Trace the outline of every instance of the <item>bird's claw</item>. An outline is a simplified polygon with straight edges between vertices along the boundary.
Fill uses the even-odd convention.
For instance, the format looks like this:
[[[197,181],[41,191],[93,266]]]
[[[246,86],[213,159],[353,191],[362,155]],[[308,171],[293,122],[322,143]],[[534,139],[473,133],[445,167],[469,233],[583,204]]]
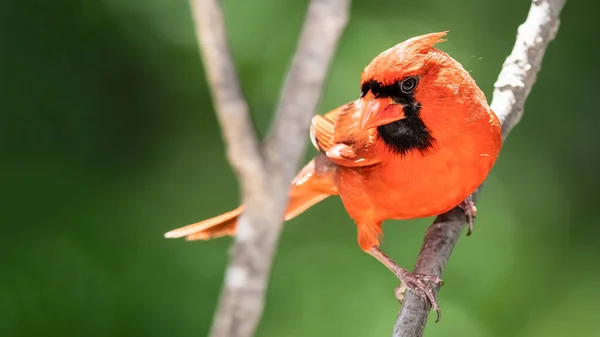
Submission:
[[[433,310],[435,310],[437,314],[436,323],[441,319],[441,313],[438,301],[432,287],[425,282],[430,282],[440,286],[443,286],[443,281],[439,276],[412,273],[404,269],[401,269],[397,275],[402,284],[395,289],[395,296],[402,304],[405,297],[406,290],[409,289],[425,303],[430,303]]]
[[[467,236],[470,236],[472,234],[474,227],[475,218],[477,213],[477,210],[474,202],[473,201],[471,196],[469,196],[469,197],[459,204],[459,206],[464,212],[467,218],[468,226]]]

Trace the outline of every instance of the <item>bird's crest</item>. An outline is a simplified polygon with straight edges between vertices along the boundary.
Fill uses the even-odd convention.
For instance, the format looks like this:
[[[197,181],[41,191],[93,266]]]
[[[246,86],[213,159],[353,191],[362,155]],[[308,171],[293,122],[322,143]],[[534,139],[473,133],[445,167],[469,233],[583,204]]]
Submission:
[[[416,51],[425,52],[431,50],[436,44],[447,41],[443,37],[447,35],[448,31],[441,32],[431,33],[411,38],[391,48],[392,49],[400,49]]]
[[[443,37],[449,32],[447,31],[431,33],[414,37],[404,41],[382,52],[364,69],[362,78],[363,82],[370,79],[374,79],[384,84],[397,80],[397,75],[403,73],[416,71],[425,67],[429,60],[427,56],[433,51],[438,51],[433,47],[438,43],[446,41]]]

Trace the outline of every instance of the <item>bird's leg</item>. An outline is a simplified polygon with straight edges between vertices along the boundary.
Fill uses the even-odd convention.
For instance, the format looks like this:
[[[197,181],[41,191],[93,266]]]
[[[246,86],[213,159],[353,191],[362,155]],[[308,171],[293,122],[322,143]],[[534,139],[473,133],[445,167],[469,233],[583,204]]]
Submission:
[[[464,212],[467,218],[468,223],[468,227],[467,236],[469,236],[472,234],[474,227],[474,223],[477,212],[477,210],[474,202],[471,195],[464,200],[459,206]]]
[[[431,304],[433,310],[435,310],[437,314],[437,318],[436,322],[439,321],[441,314],[439,304],[432,287],[424,282],[431,282],[436,284],[443,285],[443,281],[440,277],[432,275],[416,274],[412,273],[396,264],[393,260],[386,255],[377,247],[375,245],[367,252],[381,262],[397,276],[401,282],[400,286],[396,288],[395,293],[397,299],[402,302],[404,297],[404,293],[408,288],[423,301]]]

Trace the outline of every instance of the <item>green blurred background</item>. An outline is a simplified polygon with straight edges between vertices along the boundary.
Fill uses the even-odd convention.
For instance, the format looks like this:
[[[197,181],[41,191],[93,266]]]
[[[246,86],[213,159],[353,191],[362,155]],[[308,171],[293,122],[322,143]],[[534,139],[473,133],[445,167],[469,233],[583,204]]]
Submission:
[[[164,231],[218,214],[238,205],[238,186],[227,162],[199,56],[186,0],[96,0],[30,1],[7,0],[0,3],[0,137],[1,143],[0,336],[203,336],[208,333],[225,269],[230,238],[195,243],[162,239]],[[427,326],[426,336],[600,336],[597,319],[600,296],[600,228],[595,211],[600,183],[596,169],[600,162],[598,127],[600,120],[596,100],[600,91],[596,40],[599,3],[571,0],[564,8],[559,36],[549,47],[539,78],[527,103],[525,117],[508,140],[481,197],[476,231],[472,237],[461,238],[446,271],[440,301],[445,316],[441,323]],[[337,197],[329,199],[286,225],[275,261],[265,314],[256,336],[389,336],[399,307],[392,293],[397,283],[392,274],[357,247],[356,230]],[[517,27],[526,17],[530,1],[365,1],[354,1],[351,18],[329,75],[319,114],[357,97],[360,70],[379,52],[414,35],[449,29],[448,41],[439,46],[465,65],[491,100],[492,87],[503,61],[512,48]],[[233,0],[224,3],[232,48],[244,88],[261,134],[266,130],[297,40],[307,1]],[[387,223],[384,249],[403,266],[412,268],[430,219]]]

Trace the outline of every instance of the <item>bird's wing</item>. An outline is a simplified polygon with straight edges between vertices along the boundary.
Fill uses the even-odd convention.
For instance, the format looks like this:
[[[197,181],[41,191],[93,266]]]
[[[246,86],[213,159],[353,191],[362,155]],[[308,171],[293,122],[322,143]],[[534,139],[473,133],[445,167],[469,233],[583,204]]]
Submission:
[[[313,117],[310,129],[310,138],[313,145],[316,149],[323,153],[325,153],[335,145],[334,138],[334,133],[337,117],[342,110],[351,108],[353,104],[352,102],[339,107],[331,111],[324,115],[316,115]]]
[[[366,148],[372,137],[360,131],[358,127],[360,115],[358,110],[359,102],[354,100],[331,111],[324,115],[317,115],[313,117],[310,132],[310,136],[312,143],[316,149],[325,154],[330,160],[339,165],[349,167],[365,166],[377,163],[379,160],[373,152],[369,152]]]
[[[296,176],[291,183],[291,187],[289,193],[288,205],[285,212],[284,220],[289,220],[295,217],[314,205],[331,195],[336,195],[339,193],[336,185],[336,171],[338,166],[327,158],[324,154],[319,154],[305,166]]]

